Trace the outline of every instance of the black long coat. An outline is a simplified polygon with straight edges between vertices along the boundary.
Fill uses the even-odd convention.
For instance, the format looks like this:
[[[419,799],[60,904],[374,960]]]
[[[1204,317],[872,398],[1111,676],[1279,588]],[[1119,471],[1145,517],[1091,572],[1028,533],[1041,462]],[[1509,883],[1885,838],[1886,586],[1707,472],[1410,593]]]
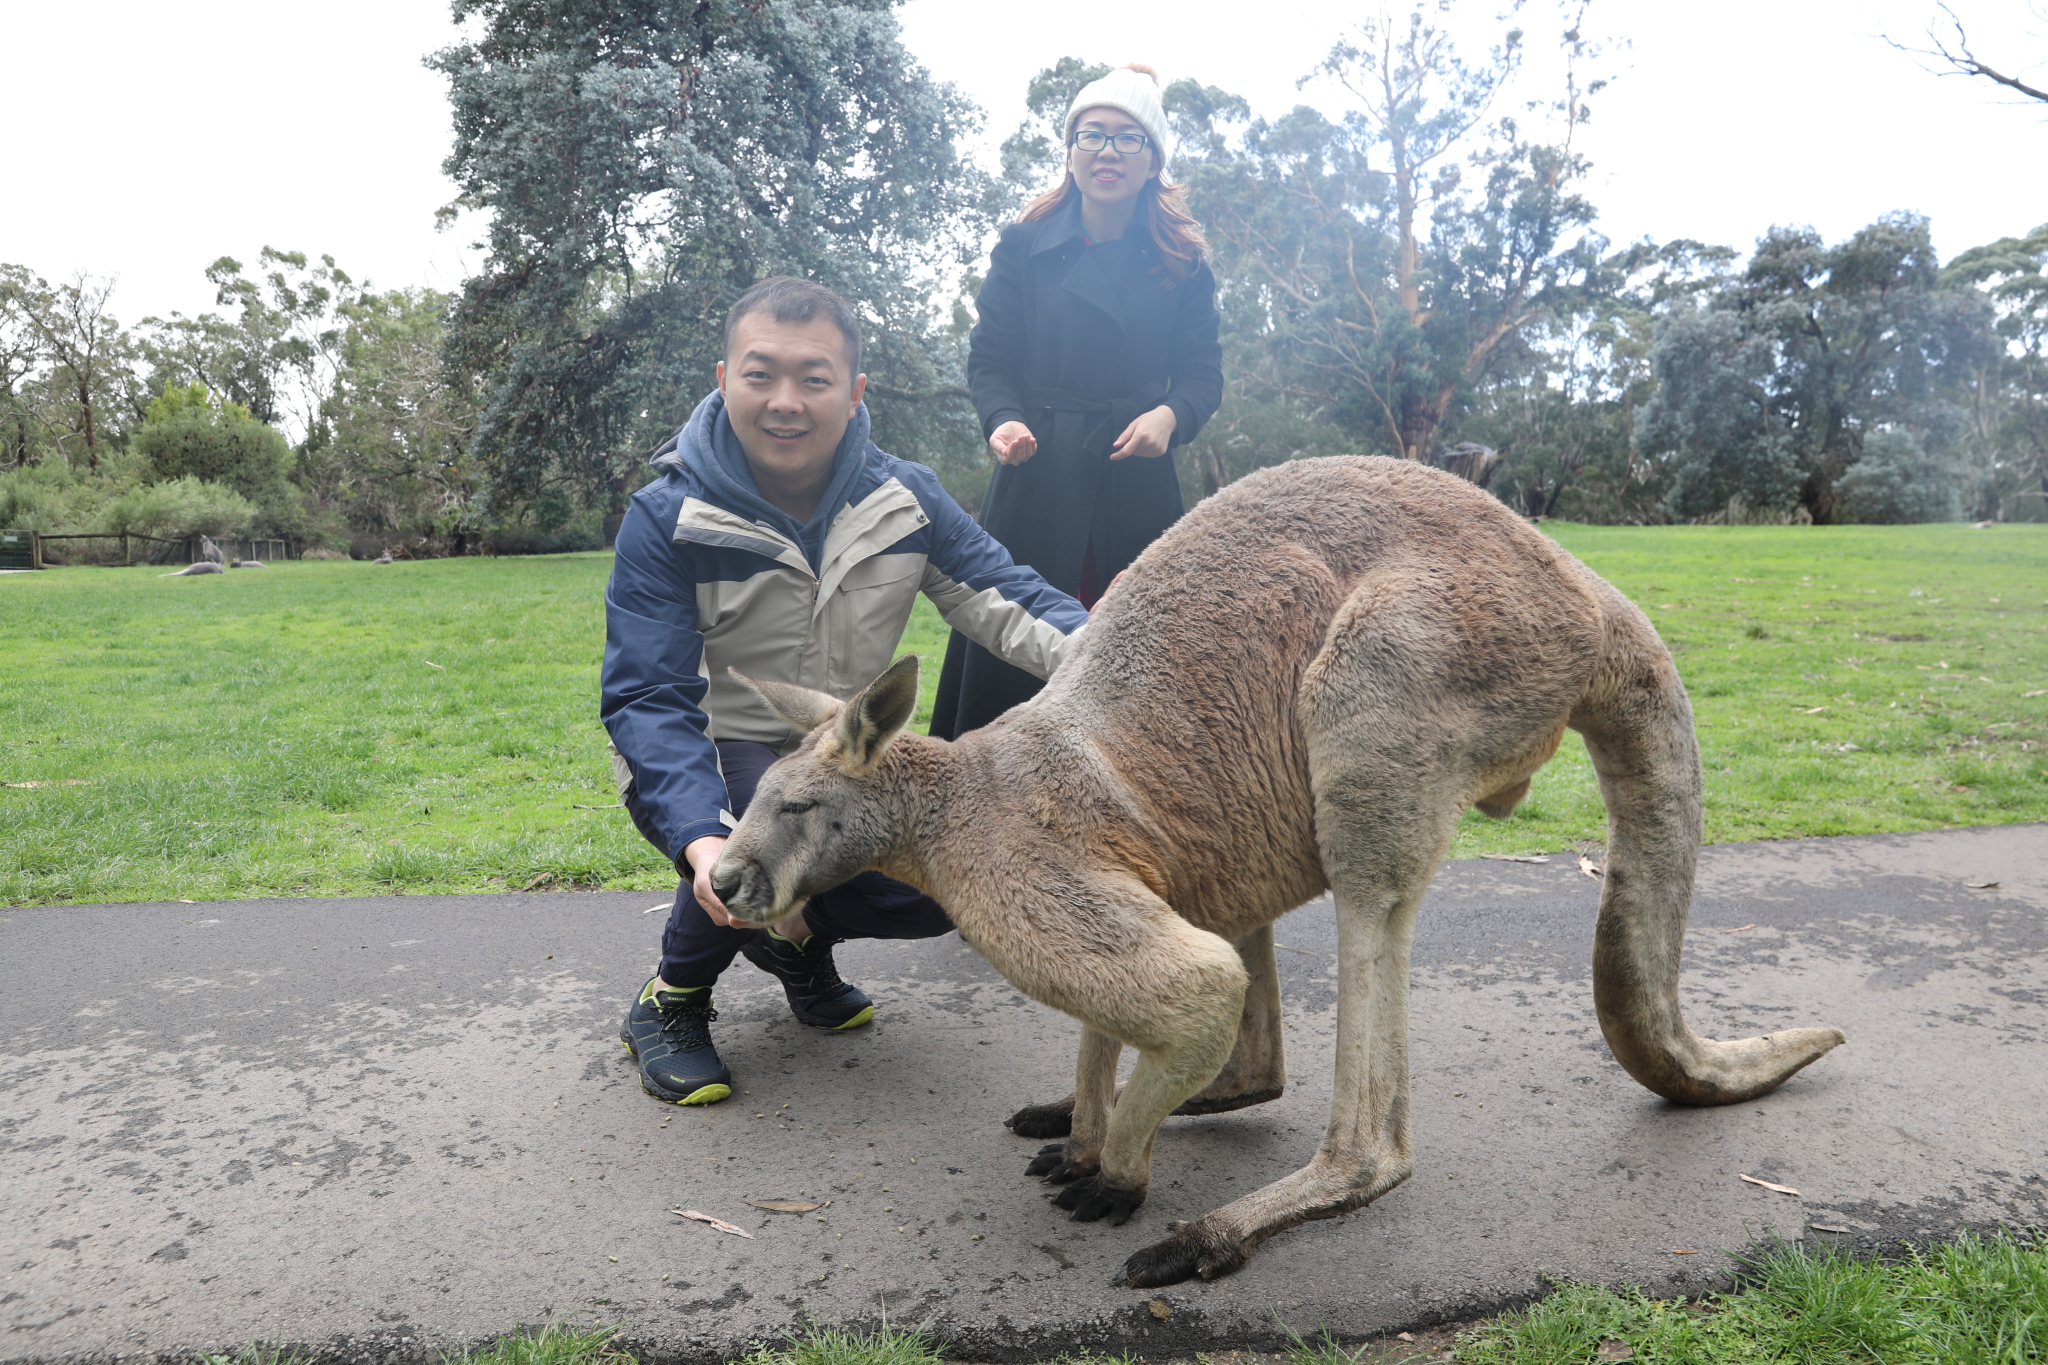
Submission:
[[[1124,239],[1090,245],[1082,232],[1079,197],[1074,195],[1061,210],[1042,220],[1012,225],[1001,234],[977,302],[979,319],[971,336],[968,378],[985,437],[1005,421],[1023,421],[1037,438],[1037,454],[1020,466],[997,465],[982,505],[981,524],[1013,554],[1063,591],[1077,595],[1091,545],[1098,592],[1184,512],[1174,454],[1110,461],[1111,444],[1135,416],[1165,403],[1176,411],[1175,447],[1194,438],[1222,401],[1222,375],[1214,276],[1206,262],[1169,287],[1141,210]],[[1036,692],[1042,684],[955,634],[948,647],[931,733],[947,739],[977,727]]]

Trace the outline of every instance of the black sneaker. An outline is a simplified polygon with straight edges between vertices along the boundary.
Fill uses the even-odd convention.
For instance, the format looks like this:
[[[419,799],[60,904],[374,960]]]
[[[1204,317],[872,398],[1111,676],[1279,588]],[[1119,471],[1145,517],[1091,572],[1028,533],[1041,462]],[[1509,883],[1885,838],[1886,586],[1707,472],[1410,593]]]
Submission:
[[[709,1105],[726,1099],[731,1095],[730,1075],[712,1043],[708,1024],[716,1018],[709,988],[686,991],[656,990],[657,978],[649,978],[620,1028],[620,1041],[638,1063],[643,1090],[657,1099],[682,1105]]]
[[[801,945],[764,929],[757,932],[741,950],[748,961],[782,981],[791,1010],[800,1023],[819,1028],[838,1030],[857,1028],[870,1022],[874,1016],[873,1002],[858,988],[840,979],[831,952],[837,941],[814,934]]]

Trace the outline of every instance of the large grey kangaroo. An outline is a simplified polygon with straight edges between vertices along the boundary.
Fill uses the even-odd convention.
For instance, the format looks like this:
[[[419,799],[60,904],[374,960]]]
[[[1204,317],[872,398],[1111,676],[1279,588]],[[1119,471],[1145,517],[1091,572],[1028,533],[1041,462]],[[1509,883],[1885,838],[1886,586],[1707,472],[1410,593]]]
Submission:
[[[1275,1231],[1368,1205],[1411,1174],[1406,1016],[1413,923],[1426,887],[1466,808],[1507,816],[1570,726],[1584,735],[1609,813],[1609,846],[1594,948],[1594,1004],[1612,1054],[1645,1087],[1685,1105],[1727,1104],[1763,1096],[1845,1039],[1834,1028],[1797,1028],[1739,1041],[1702,1040],[1682,1019],[1676,985],[1701,829],[1701,778],[1690,707],[1669,653],[1640,610],[1481,489],[1415,463],[1348,457],[1297,462],[1252,475],[1203,503],[1149,549],[1097,609],[1074,651],[1037,698],[952,744],[902,732],[916,701],[917,660],[901,660],[848,702],[785,684],[753,684],[807,739],[766,774],[714,871],[713,884],[737,921],[775,922],[805,899],[871,867],[923,889],[947,907],[964,938],[1016,987],[1084,1025],[1071,1103],[1028,1107],[1010,1122],[1024,1133],[1071,1133],[1029,1167],[1066,1187],[1055,1202],[1078,1219],[1123,1222],[1146,1197],[1154,1133],[1170,1112],[1220,1112],[1274,1098],[1284,1082],[1271,922],[1328,889],[1335,894],[1340,965],[1334,1090],[1327,1133],[1305,1168],[1187,1224],[1126,1260],[1122,1277],[1138,1288],[1230,1273]],[[1123,1046],[1139,1057],[1121,1093],[1114,1077]]]

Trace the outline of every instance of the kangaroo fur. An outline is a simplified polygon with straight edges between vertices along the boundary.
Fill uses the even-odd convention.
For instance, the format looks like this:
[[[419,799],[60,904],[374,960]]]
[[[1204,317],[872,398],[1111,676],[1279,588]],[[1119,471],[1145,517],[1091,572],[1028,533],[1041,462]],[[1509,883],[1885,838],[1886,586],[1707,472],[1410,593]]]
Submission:
[[[1128,1258],[1119,1277],[1134,1288],[1230,1274],[1276,1231],[1368,1205],[1412,1173],[1407,1014],[1410,950],[1417,907],[1465,809],[1508,816],[1569,727],[1584,737],[1610,820],[1593,960],[1595,1010],[1612,1054],[1641,1085],[1680,1104],[1713,1106],[1758,1098],[1845,1040],[1834,1028],[1796,1028],[1732,1042],[1700,1039],[1681,1017],[1676,986],[1701,834],[1701,775],[1690,707],[1669,652],[1636,606],[1487,493],[1455,477],[1408,461],[1334,457],[1261,470],[1202,503],[1147,550],[1100,605],[1067,660],[1036,699],[950,744],[902,731],[916,704],[917,660],[903,659],[848,702],[767,680],[752,684],[807,739],[766,774],[712,875],[734,919],[764,924],[867,867],[907,882],[945,904],[963,938],[1019,989],[1083,1025],[1073,1096],[1020,1111],[1010,1122],[1023,1135],[1064,1136],[1027,1168],[1064,1186],[1055,1202],[1078,1219],[1123,1222],[1146,1199],[1154,1134],[1170,1112],[1214,1112],[1275,1098],[1285,1086],[1271,922],[1328,890],[1337,910],[1339,977],[1333,1098],[1325,1136],[1303,1168],[1186,1224]],[[1113,1078],[1125,1046],[1139,1055],[1120,1093]]]

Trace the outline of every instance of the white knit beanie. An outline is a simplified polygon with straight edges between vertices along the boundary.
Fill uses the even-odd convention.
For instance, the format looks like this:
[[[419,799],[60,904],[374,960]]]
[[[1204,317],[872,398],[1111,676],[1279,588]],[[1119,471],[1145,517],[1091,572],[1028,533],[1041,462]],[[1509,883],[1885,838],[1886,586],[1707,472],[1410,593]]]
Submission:
[[[1114,70],[1083,88],[1074,98],[1065,119],[1065,140],[1071,146],[1075,127],[1083,113],[1092,108],[1107,106],[1122,110],[1141,126],[1159,155],[1162,172],[1171,158],[1172,148],[1157,77],[1148,71],[1126,66]]]

